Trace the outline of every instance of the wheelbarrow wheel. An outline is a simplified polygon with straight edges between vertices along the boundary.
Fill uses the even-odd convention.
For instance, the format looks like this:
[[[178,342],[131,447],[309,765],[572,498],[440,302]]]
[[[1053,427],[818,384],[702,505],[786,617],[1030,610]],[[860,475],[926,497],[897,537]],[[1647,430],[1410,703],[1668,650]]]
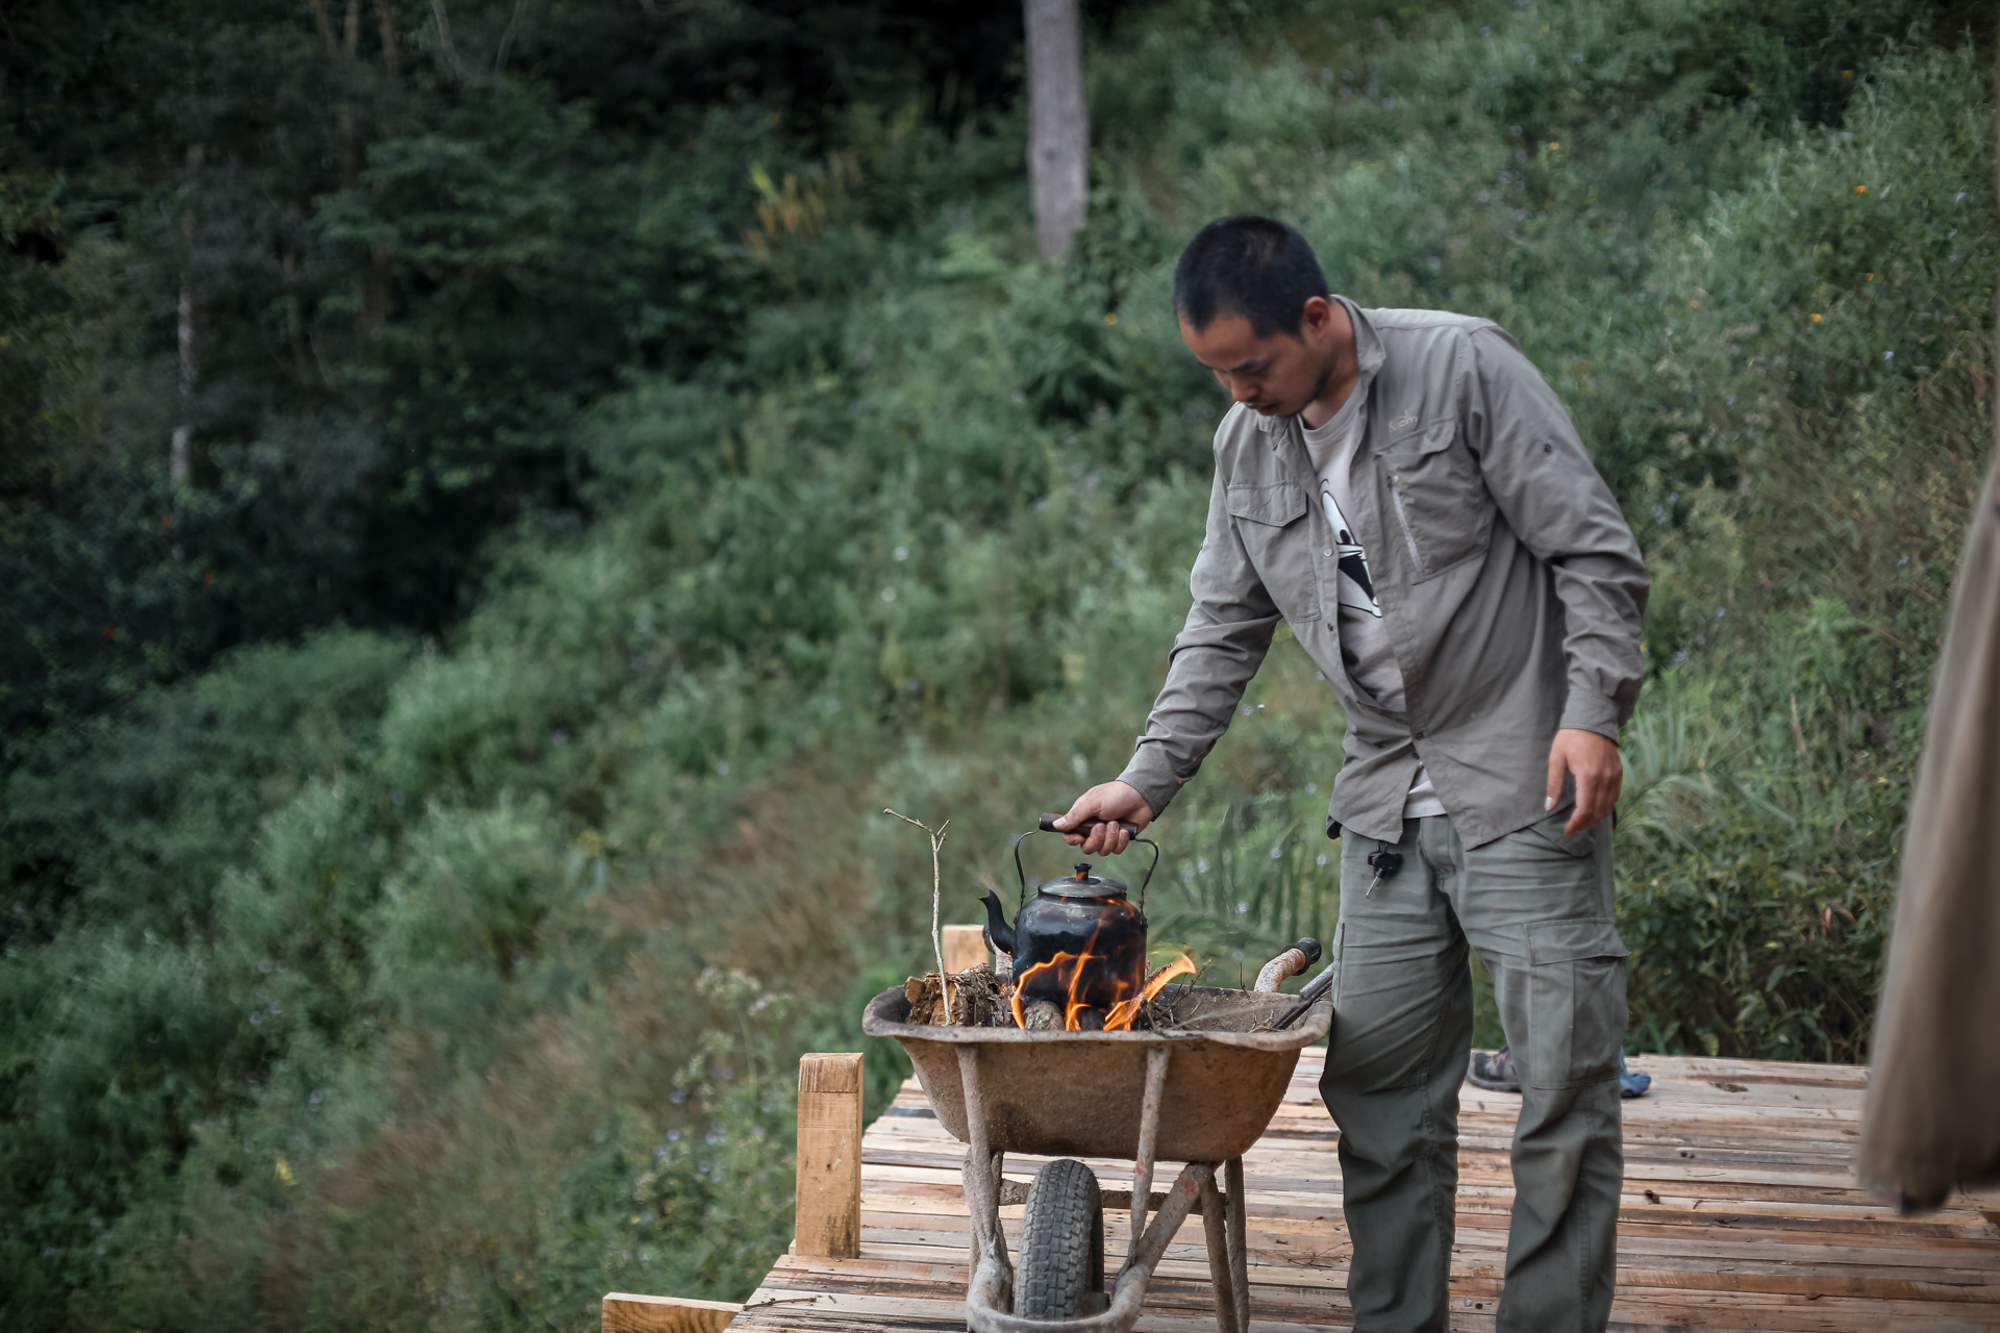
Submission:
[[[1101,1192],[1095,1176],[1082,1162],[1062,1158],[1043,1167],[1030,1187],[1027,1198],[1015,1295],[1015,1313],[1022,1318],[1059,1321],[1099,1312],[1104,1308],[1104,1255]]]

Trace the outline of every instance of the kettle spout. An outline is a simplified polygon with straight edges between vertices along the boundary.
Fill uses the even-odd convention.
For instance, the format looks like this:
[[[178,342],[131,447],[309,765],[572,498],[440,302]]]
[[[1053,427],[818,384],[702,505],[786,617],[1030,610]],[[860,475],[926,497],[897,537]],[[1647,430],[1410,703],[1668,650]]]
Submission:
[[[1016,933],[1006,920],[1002,901],[994,891],[990,890],[981,899],[987,910],[988,920],[983,932],[989,948],[1012,957],[1015,949]]]

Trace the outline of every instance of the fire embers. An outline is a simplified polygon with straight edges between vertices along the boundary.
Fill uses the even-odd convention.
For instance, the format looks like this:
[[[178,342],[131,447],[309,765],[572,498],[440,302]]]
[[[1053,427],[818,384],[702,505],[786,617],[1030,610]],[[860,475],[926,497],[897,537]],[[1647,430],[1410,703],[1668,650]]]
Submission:
[[[1047,960],[1025,967],[1015,980],[1009,1001],[1015,1025],[1026,1030],[1115,1031],[1151,1026],[1143,1021],[1146,1005],[1174,978],[1195,973],[1193,961],[1185,954],[1148,975],[1143,972],[1143,959],[1127,960],[1091,949],[1094,939],[1079,953],[1059,952]]]

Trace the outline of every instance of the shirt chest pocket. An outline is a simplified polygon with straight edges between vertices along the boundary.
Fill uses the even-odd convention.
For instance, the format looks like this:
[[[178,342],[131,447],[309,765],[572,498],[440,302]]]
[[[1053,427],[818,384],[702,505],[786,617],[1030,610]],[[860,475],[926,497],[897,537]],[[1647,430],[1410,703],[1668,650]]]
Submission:
[[[1483,555],[1489,546],[1495,508],[1470,450],[1457,443],[1457,424],[1444,421],[1391,445],[1378,456],[1389,482],[1393,508],[1415,568],[1413,582],[1425,581]]]
[[[1312,558],[1307,494],[1302,486],[1289,481],[1266,483],[1230,483],[1226,493],[1226,507],[1253,568],[1280,612],[1292,623],[1319,619],[1317,584]]]

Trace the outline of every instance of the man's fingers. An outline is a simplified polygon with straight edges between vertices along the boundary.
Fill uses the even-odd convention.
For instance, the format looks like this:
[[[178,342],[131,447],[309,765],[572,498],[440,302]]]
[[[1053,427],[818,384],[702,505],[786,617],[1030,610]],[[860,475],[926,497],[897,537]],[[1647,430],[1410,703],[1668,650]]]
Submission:
[[[1074,832],[1065,840],[1090,855],[1120,855],[1130,843],[1130,835],[1123,826],[1123,821],[1105,818],[1091,826],[1087,836]]]
[[[1589,773],[1577,775],[1577,803],[1565,827],[1565,833],[1570,834],[1589,828],[1604,818],[1616,804],[1619,774],[1606,770],[1597,770]]]
[[[1140,795],[1127,784],[1115,781],[1095,786],[1081,795],[1066,814],[1057,817],[1054,823],[1068,845],[1092,855],[1123,853],[1133,836],[1122,825],[1129,823],[1143,828],[1150,821],[1151,812]]]
[[[1571,781],[1575,805],[1565,824],[1566,835],[1586,829],[1612,814],[1622,789],[1622,764],[1614,741],[1581,729],[1560,729],[1551,747],[1545,807],[1552,810],[1560,798],[1565,774]]]
[[[1059,831],[1068,830],[1095,817],[1097,812],[1097,791],[1093,789],[1079,796],[1068,812],[1054,820]],[[1062,833],[1065,841],[1070,847],[1086,847],[1086,838],[1082,832],[1068,831]]]
[[[1092,789],[1079,796],[1068,812],[1056,818],[1054,822],[1060,829],[1066,829],[1094,815],[1096,810],[1096,790]]]

